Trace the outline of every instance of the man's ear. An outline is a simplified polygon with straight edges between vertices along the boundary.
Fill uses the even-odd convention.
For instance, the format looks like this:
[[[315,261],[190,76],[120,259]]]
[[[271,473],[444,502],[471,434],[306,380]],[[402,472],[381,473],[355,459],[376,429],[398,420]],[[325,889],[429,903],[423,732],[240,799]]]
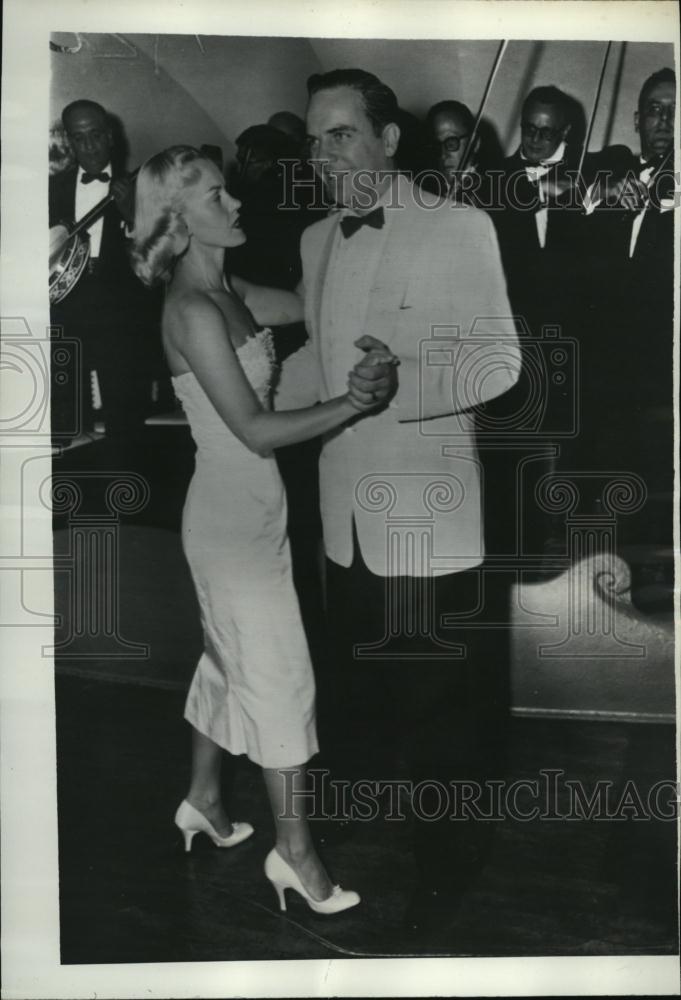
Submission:
[[[400,135],[400,131],[399,126],[395,123],[390,123],[383,127],[382,135],[384,146],[384,150],[388,158],[393,158],[396,152],[398,146]]]
[[[570,122],[564,126],[561,135],[562,140],[565,141],[570,131],[572,126]]]
[[[639,130],[639,114],[638,110],[634,112],[634,122],[635,130],[638,134]]]

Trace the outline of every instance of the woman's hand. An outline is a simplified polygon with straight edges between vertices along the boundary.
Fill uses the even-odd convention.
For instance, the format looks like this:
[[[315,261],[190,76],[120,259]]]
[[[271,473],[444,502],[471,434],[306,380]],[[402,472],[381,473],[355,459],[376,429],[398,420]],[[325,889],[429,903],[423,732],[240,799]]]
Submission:
[[[367,334],[355,341],[355,346],[366,352],[348,375],[348,398],[353,407],[360,412],[367,412],[386,404],[395,393],[398,386],[397,367],[400,361],[385,344]]]

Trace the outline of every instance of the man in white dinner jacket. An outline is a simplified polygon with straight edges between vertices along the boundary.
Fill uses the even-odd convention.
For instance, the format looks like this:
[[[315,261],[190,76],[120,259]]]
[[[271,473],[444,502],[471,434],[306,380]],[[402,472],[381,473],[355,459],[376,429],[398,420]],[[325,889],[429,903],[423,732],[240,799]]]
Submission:
[[[481,477],[474,436],[475,407],[508,390],[519,377],[520,354],[493,227],[485,213],[423,194],[393,168],[399,136],[396,95],[373,75],[360,70],[339,70],[310,78],[307,126],[311,156],[340,210],[308,228],[302,238],[303,282],[309,342],[284,365],[276,405],[282,409],[340,395],[362,349],[369,351],[368,364],[352,378],[354,391],[384,401],[377,411],[332,435],[324,442],[320,462],[321,508],[326,552],[330,638],[335,666],[319,678],[321,737],[336,765],[331,776],[377,777],[351,761],[348,736],[364,761],[392,752],[390,767],[402,758],[419,789],[414,801],[415,854],[421,879],[420,892],[408,910],[408,924],[422,926],[429,915],[445,920],[480,858],[468,823],[453,822],[436,807],[440,787],[455,779],[482,780],[489,724],[504,698],[496,695],[489,668],[473,662],[469,645],[442,615],[467,616],[480,611],[479,567],[484,556],[481,514]],[[378,742],[374,750],[359,737],[362,720]]]

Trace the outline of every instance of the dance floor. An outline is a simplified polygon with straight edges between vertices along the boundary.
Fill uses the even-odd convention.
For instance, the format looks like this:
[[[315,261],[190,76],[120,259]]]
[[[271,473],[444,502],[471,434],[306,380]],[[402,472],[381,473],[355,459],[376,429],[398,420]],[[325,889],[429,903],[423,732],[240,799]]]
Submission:
[[[362,894],[361,906],[334,917],[316,915],[290,893],[287,913],[282,915],[261,867],[274,838],[259,770],[240,757],[234,786],[234,815],[254,823],[256,836],[233,850],[219,850],[201,836],[188,856],[171,821],[188,780],[189,732],[182,718],[182,694],[161,689],[57,676],[61,922],[61,951],[63,963],[97,963],[288,959],[403,955],[508,956],[671,954],[677,951],[674,823],[666,821],[503,821],[499,825],[490,860],[478,883],[460,894],[450,921],[418,940],[403,929],[402,918],[415,882],[408,824],[379,820],[360,824],[352,839],[322,851],[333,877]],[[642,790],[675,771],[672,727],[634,724],[513,720],[508,775],[535,780],[538,767],[560,769],[592,788],[597,779],[611,779],[618,793],[629,778]]]
[[[119,574],[121,635],[131,642],[149,643],[151,654],[143,658],[99,656],[96,637],[76,636],[68,651],[58,658],[56,673],[61,929],[61,954],[63,963],[117,963],[433,955],[513,956],[673,954],[677,949],[675,824],[664,820],[504,820],[498,823],[490,860],[477,882],[452,899],[450,918],[417,937],[404,928],[403,914],[416,885],[409,822],[374,821],[357,824],[352,838],[321,850],[333,878],[361,893],[362,905],[335,917],[316,915],[290,893],[288,913],[282,915],[261,867],[274,838],[259,770],[242,757],[237,761],[232,815],[254,823],[256,836],[233,850],[219,851],[204,837],[196,837],[193,853],[186,855],[171,818],[188,785],[189,729],[182,719],[183,696],[200,648],[192,591],[182,559],[177,532],[184,493],[191,470],[191,445],[182,427],[147,440],[125,466],[99,443],[69,452],[55,462],[55,472],[90,482],[81,515],[97,507],[90,473],[135,468],[149,482],[149,500],[140,511],[121,517]],[[675,777],[674,731],[671,726],[613,722],[562,721],[514,718],[511,725],[507,779],[537,780],[540,769],[557,769],[592,791],[597,781],[611,781],[614,799],[631,780],[642,795],[657,781]],[[64,558],[56,599],[67,606],[71,523],[62,515],[55,520],[57,553]],[[355,752],[391,779],[404,776],[403,761],[381,761],[379,746],[358,741]],[[521,791],[518,806],[529,806]]]

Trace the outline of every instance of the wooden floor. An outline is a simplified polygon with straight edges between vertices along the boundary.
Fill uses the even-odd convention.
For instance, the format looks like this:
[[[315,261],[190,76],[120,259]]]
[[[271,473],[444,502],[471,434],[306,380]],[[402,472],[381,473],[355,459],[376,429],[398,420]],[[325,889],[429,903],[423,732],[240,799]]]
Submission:
[[[234,816],[252,821],[257,834],[240,848],[221,852],[200,836],[191,855],[185,855],[171,819],[187,785],[189,753],[188,728],[182,720],[183,695],[175,691],[64,676],[57,678],[58,767],[62,962],[66,964],[222,960],[249,960],[408,955],[543,956],[566,955],[673,954],[678,951],[675,823],[657,820],[504,820],[498,824],[492,855],[479,881],[461,895],[451,920],[418,945],[403,928],[404,909],[415,884],[408,823],[382,820],[361,824],[353,839],[325,850],[324,857],[333,877],[362,894],[361,906],[331,919],[314,914],[296,897],[285,916],[278,911],[275,895],[262,873],[263,859],[272,845],[272,827],[258,769],[240,757],[234,791]],[[612,781],[614,798],[630,779],[644,799],[654,782],[675,777],[673,728],[641,724],[524,720],[513,720],[507,778],[537,780],[540,769],[560,769],[592,791],[598,779]],[[530,801],[521,794],[517,801],[524,810]]]

